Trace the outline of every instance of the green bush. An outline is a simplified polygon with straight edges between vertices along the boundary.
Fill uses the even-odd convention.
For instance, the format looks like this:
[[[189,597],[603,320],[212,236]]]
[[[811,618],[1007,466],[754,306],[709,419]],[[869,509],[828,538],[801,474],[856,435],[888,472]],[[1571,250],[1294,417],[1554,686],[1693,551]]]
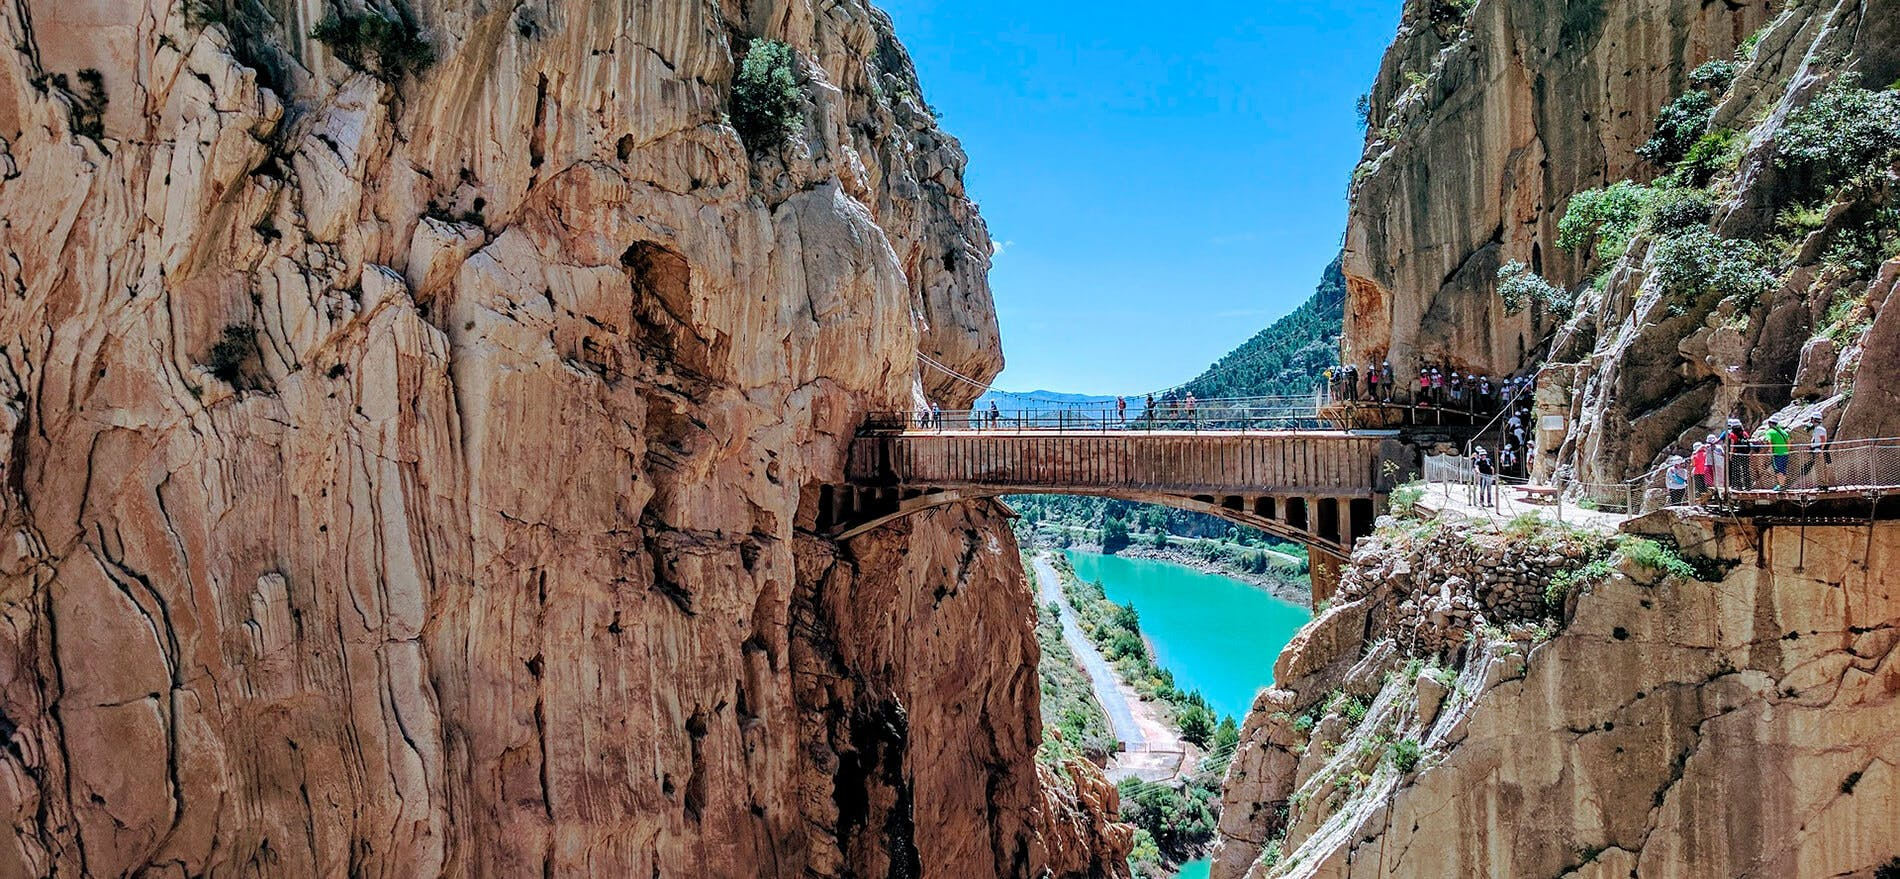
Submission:
[[[1675,189],[1660,191],[1652,202],[1648,212],[1648,224],[1651,229],[1658,232],[1673,232],[1693,227],[1706,226],[1713,216],[1713,204],[1707,193],[1700,190],[1690,189]]]
[[[1557,245],[1572,252],[1589,248],[1604,262],[1611,262],[1621,257],[1641,224],[1654,193],[1650,187],[1623,180],[1606,187],[1583,191],[1572,196],[1559,223]]]
[[[1724,59],[1715,59],[1701,65],[1691,71],[1688,78],[1691,85],[1697,88],[1719,93],[1727,89],[1734,79],[1737,69],[1735,62]]]
[[[784,144],[801,123],[801,87],[796,73],[794,52],[787,44],[778,41],[761,39],[753,42],[746,53],[734,81],[732,99],[732,122],[743,140],[752,151],[770,150]]]
[[[1766,268],[1767,254],[1751,241],[1723,238],[1706,229],[1690,229],[1661,239],[1652,250],[1656,278],[1669,297],[1678,303],[1697,301],[1712,294],[1717,300],[1736,297],[1744,310],[1749,309],[1778,282]]]
[[[1697,576],[1697,569],[1678,555],[1674,549],[1648,538],[1634,537],[1628,539],[1619,547],[1618,554],[1636,564],[1676,578],[1693,579]]]
[[[351,12],[331,9],[310,33],[310,37],[326,45],[339,59],[352,68],[370,73],[387,82],[392,82],[410,74],[420,73],[435,61],[433,49],[406,19],[393,19],[374,12]]]
[[[1507,313],[1515,314],[1523,310],[1530,302],[1541,301],[1549,312],[1560,315],[1567,315],[1574,306],[1574,297],[1566,289],[1552,284],[1540,276],[1530,271],[1528,266],[1518,261],[1511,261],[1500,267],[1497,274],[1498,282],[1497,291],[1505,306]]]
[[[1883,177],[1900,158],[1900,92],[1868,90],[1858,87],[1858,76],[1845,74],[1789,119],[1776,137],[1777,165],[1810,173],[1816,183],[1825,186],[1870,184]]]
[[[1406,738],[1394,743],[1390,752],[1394,766],[1402,774],[1411,772],[1418,764],[1421,754],[1421,745],[1416,739]]]
[[[1668,167],[1682,159],[1707,129],[1714,112],[1714,101],[1708,93],[1692,89],[1660,109],[1653,136],[1636,150],[1638,155],[1660,167]]]
[[[1201,705],[1189,705],[1179,714],[1177,719],[1183,738],[1199,747],[1206,747],[1213,738],[1217,724],[1211,710]]]
[[[1681,161],[1677,163],[1671,176],[1679,183],[1689,186],[1703,186],[1718,174],[1734,170],[1741,154],[1742,141],[1738,133],[1729,129],[1718,129],[1704,134],[1693,144]]]

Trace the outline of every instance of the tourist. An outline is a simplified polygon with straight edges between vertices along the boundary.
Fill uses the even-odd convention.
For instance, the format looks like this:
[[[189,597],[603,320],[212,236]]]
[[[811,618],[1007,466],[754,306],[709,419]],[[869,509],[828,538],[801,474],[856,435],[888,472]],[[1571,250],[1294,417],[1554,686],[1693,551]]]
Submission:
[[[1493,384],[1491,379],[1488,375],[1479,379],[1479,403],[1483,411],[1488,412],[1492,411],[1494,407],[1493,390]]]
[[[1494,498],[1496,477],[1496,469],[1482,446],[1475,448],[1473,464],[1477,476],[1478,492],[1478,503],[1490,506],[1496,502]]]
[[[1000,424],[1000,411],[994,399],[989,402],[989,410],[988,414],[990,426],[993,430]]]
[[[1417,377],[1418,389],[1415,401],[1418,405],[1429,405],[1429,399],[1431,383],[1429,370],[1421,365]]]
[[[1380,368],[1381,384],[1384,395],[1384,402],[1390,403],[1393,398],[1393,391],[1394,373],[1389,361],[1383,361]]]
[[[1502,448],[1499,459],[1499,468],[1500,475],[1515,475],[1519,462],[1517,451],[1515,446],[1507,444]]]
[[[1445,378],[1440,369],[1434,367],[1431,372],[1431,390],[1434,404],[1442,406],[1445,399]]]
[[[1713,481],[1711,469],[1710,448],[1714,443],[1715,437],[1711,434],[1706,440],[1695,443],[1690,459],[1691,467],[1692,486],[1689,503],[1698,503]]]
[[[1832,482],[1831,473],[1832,457],[1829,433],[1819,415],[1811,417],[1808,423],[1810,433],[1809,446],[1810,459],[1806,470],[1814,473],[1814,488],[1827,488]]]
[[[1197,427],[1196,405],[1197,401],[1195,396],[1192,392],[1188,392],[1185,397],[1185,409],[1188,422],[1191,427]]]
[[[1689,484],[1689,469],[1683,457],[1676,454],[1668,460],[1665,472],[1665,483],[1667,490],[1669,506],[1680,506],[1685,502]]]
[[[1729,487],[1728,454],[1726,439],[1715,434],[1709,434],[1706,441],[1710,473],[1712,477],[1711,483],[1718,495],[1725,495]]]
[[[1121,425],[1126,423],[1126,412],[1127,404],[1125,398],[1118,395],[1116,399],[1116,404],[1117,424]]]
[[[1723,439],[1727,447],[1727,458],[1729,463],[1728,488],[1732,490],[1749,491],[1753,489],[1753,475],[1751,456],[1754,447],[1740,418],[1732,417],[1727,420],[1727,430]]]
[[[1376,364],[1369,361],[1366,368],[1367,402],[1376,402],[1379,398],[1379,391],[1380,373]]]
[[[1782,428],[1777,418],[1769,418],[1765,427],[1755,439],[1758,443],[1765,442],[1771,456],[1771,463],[1776,482],[1775,491],[1784,491],[1786,486],[1788,462],[1790,455],[1789,433]]]
[[[1448,386],[1451,400],[1454,406],[1462,407],[1463,399],[1463,384],[1461,374],[1454,370],[1448,381]]]
[[[931,420],[932,426],[938,429],[942,429],[944,423],[942,411],[939,404],[933,402],[931,405]]]

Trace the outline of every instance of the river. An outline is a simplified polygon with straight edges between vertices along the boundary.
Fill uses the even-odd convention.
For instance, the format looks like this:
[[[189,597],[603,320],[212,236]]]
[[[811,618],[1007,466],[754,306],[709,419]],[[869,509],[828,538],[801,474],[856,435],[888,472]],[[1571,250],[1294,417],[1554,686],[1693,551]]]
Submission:
[[[1228,577],[1200,572],[1172,562],[1071,551],[1066,553],[1080,579],[1101,582],[1108,597],[1119,603],[1133,602],[1140,616],[1140,626],[1154,650],[1158,664],[1172,672],[1177,685],[1184,690],[1199,689],[1217,715],[1229,715],[1242,722],[1257,692],[1271,683],[1273,667],[1279,652],[1311,615],[1305,607],[1277,599],[1260,589]]]
[[[1308,608],[1277,599],[1261,589],[1228,577],[1205,573],[1171,562],[1068,550],[1067,555],[1078,576],[1087,581],[1100,581],[1112,601],[1136,604],[1141,626],[1160,664],[1171,671],[1179,688],[1200,690],[1216,713],[1243,721],[1257,692],[1271,683],[1274,664],[1282,648],[1310,617]],[[1208,861],[1183,863],[1176,879],[1204,879],[1208,874]]]

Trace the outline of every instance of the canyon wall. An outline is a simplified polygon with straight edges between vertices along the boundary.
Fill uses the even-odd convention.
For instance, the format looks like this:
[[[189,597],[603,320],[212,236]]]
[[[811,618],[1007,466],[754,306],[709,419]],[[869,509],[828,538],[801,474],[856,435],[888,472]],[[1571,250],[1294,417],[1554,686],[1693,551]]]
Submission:
[[[1497,375],[1513,373],[1539,357],[1539,339],[1556,320],[1531,310],[1509,315],[1495,292],[1497,268],[1517,259],[1554,280],[1574,284],[1587,279],[1584,263],[1551,243],[1570,194],[1641,172],[1635,150],[1648,137],[1659,108],[1684,89],[1690,69],[1711,58],[1724,57],[1772,15],[1771,0],[1711,4],[1693,0],[1585,0],[1569,3],[1498,0],[1406,2],[1403,19],[1368,95],[1366,151],[1353,176],[1344,261],[1348,287],[1343,352],[1348,362],[1389,359],[1400,376],[1410,376],[1420,362]]]
[[[1555,624],[1505,598],[1514,580],[1546,589],[1552,574],[1573,569],[1557,538],[1510,535],[1455,521],[1390,529],[1356,555],[1338,601],[1294,641],[1250,716],[1227,785],[1216,877],[1503,876],[1536,877],[1870,877],[1900,865],[1900,844],[1892,833],[1900,793],[1900,590],[1887,572],[1900,562],[1900,525],[1762,528],[1665,512],[1633,524],[1631,529],[1680,542],[1685,555],[1730,570],[1705,582],[1650,567],[1632,553],[1569,593]]]
[[[917,368],[920,353],[980,379],[1000,369],[984,226],[962,187],[963,152],[935,123],[887,17],[865,3],[562,0],[323,3],[286,0],[25,0],[0,6],[0,431],[0,814],[0,876],[931,876],[1118,875],[1129,840],[1111,789],[1086,775],[1070,790],[1031,761],[1038,735],[1032,601],[1002,512],[987,503],[933,512],[842,546],[812,533],[818,487],[840,479],[845,445],[865,411],[970,399],[960,382]],[[747,144],[731,124],[733,79],[758,38],[790,44],[797,98],[783,144]]]

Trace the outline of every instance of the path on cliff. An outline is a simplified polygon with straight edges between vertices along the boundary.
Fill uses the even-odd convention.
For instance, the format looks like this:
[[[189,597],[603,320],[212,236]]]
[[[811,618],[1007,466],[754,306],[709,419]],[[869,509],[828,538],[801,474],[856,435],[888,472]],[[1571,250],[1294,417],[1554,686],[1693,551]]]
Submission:
[[[1063,594],[1060,579],[1047,554],[1039,554],[1034,560],[1040,602],[1056,604],[1065,641],[1088,675],[1097,701],[1105,710],[1116,738],[1123,743],[1125,751],[1114,756],[1108,771],[1111,781],[1132,775],[1147,781],[1169,780],[1179,775],[1185,761],[1185,745],[1153,705],[1142,702],[1129,686],[1124,683],[1079,626],[1074,613]]]

